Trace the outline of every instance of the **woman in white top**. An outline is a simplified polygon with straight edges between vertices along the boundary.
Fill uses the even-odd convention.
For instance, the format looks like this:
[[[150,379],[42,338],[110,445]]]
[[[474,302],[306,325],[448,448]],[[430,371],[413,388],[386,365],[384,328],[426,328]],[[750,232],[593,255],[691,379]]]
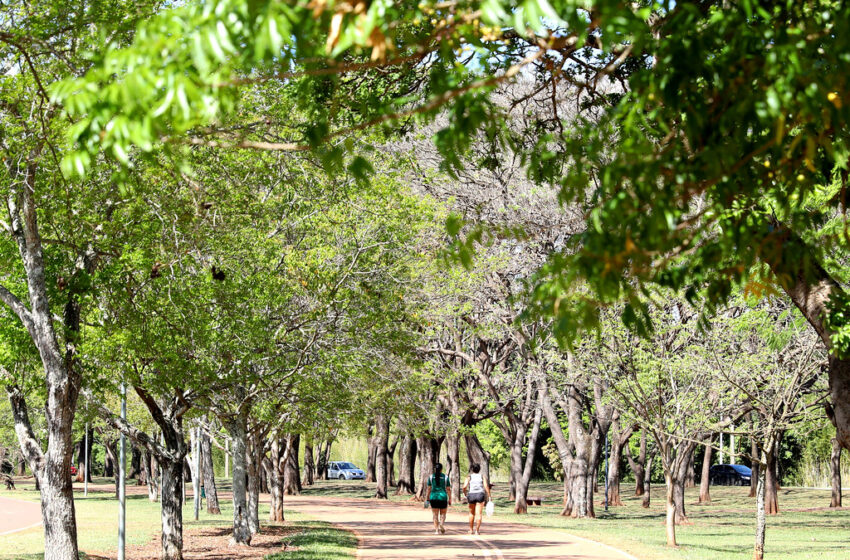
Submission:
[[[489,484],[480,473],[480,465],[474,462],[471,466],[471,472],[464,483],[463,490],[467,498],[469,509],[469,534],[480,534],[480,529],[482,518],[482,512],[484,504],[490,500],[490,491]]]

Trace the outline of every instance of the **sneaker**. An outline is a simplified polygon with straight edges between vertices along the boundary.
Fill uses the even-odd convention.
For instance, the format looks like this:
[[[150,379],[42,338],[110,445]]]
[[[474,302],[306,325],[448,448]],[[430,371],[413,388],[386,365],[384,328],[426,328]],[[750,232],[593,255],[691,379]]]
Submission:
[[[440,531],[439,530],[435,530],[434,534],[437,535],[441,534],[440,533]]]
[[[445,528],[442,524],[440,527],[440,532],[441,534],[445,534]]]

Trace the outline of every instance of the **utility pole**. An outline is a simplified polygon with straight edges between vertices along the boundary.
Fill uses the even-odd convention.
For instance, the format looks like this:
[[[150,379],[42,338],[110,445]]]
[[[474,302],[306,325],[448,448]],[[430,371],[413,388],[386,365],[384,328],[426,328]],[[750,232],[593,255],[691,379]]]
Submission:
[[[719,435],[719,447],[718,464],[724,464],[723,457],[723,434],[722,431]]]
[[[121,431],[120,436],[119,463],[119,485],[118,489],[119,507],[118,560],[125,560],[125,547],[126,505],[125,486],[126,464],[125,436]],[[126,421],[126,384],[122,382],[121,387],[121,417],[122,421]]]

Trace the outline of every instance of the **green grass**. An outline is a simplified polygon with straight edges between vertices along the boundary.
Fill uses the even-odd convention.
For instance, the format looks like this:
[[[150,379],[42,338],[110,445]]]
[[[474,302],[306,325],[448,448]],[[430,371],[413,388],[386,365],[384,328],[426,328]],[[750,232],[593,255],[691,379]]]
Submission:
[[[513,504],[507,500],[506,484],[496,484],[494,491],[496,514],[500,519],[566,532],[610,545],[634,555],[643,560],[749,560],[752,556],[755,527],[755,499],[747,497],[748,488],[732,487],[712,487],[712,505],[697,506],[698,488],[687,489],[686,510],[693,524],[677,527],[678,549],[667,548],[664,521],[663,485],[655,485],[651,508],[645,509],[640,506],[641,498],[630,497],[633,487],[625,483],[622,488],[624,507],[610,507],[606,513],[597,493],[596,519],[581,520],[561,517],[562,485],[558,483],[533,483],[529,495],[544,497],[543,507],[530,507],[527,515],[512,514]],[[780,515],[768,517],[767,528],[766,557],[771,560],[850,560],[850,548],[847,535],[850,530],[850,510],[831,510],[822,507],[829,504],[829,491],[785,488],[779,494]],[[351,481],[322,481],[305,490],[305,494],[371,498],[374,494],[374,485]],[[451,508],[456,515],[465,515],[465,505]],[[391,495],[390,500],[407,500],[410,496],[396,497]]]
[[[339,559],[354,558],[357,545],[357,539],[353,534],[347,531],[333,527],[327,523],[312,520],[305,516],[292,512],[286,512],[287,521],[296,525],[297,531],[286,538],[286,551],[279,553],[268,555],[265,560],[325,560],[330,558]]]
[[[651,508],[645,509],[640,506],[640,498],[624,497],[625,507],[610,508],[607,513],[600,504],[596,509],[597,519],[589,520],[568,519],[559,515],[562,489],[560,484],[537,484],[530,492],[549,499],[550,506],[530,508],[527,516],[513,515],[511,506],[503,495],[496,499],[504,519],[567,532],[614,546],[645,560],[749,560],[752,556],[755,528],[755,499],[747,497],[749,488],[735,487],[712,487],[712,505],[697,506],[698,488],[687,489],[686,510],[693,525],[676,527],[678,549],[667,548],[664,520],[663,486],[656,485]],[[850,525],[850,510],[815,509],[829,504],[829,492],[786,487],[779,495],[780,514],[767,519],[766,558],[778,560],[850,560],[847,536]],[[631,488],[625,485],[622,490],[629,495]]]
[[[357,543],[356,538],[350,533],[304,517],[286,510],[287,523],[294,532],[286,538],[289,551],[271,555],[274,560],[334,558],[353,558]],[[118,504],[113,492],[90,492],[87,498],[80,492],[75,494],[75,504],[78,529],[78,543],[80,550],[92,553],[114,553],[117,549],[117,526]],[[127,545],[131,546],[147,543],[159,533],[161,520],[159,504],[150,502],[146,495],[138,496],[127,496]],[[38,526],[28,530],[0,537],[0,560],[39,560],[43,558],[44,546],[42,527]],[[220,501],[222,516],[209,515],[202,507],[198,522],[193,519],[193,506],[190,501],[183,509],[184,526],[186,530],[203,527],[226,527],[231,524],[233,515],[230,501]],[[18,483],[18,490],[13,492],[2,492],[3,497],[39,502],[39,493],[33,489],[32,484]],[[260,520],[268,519],[269,504],[260,504]],[[224,480],[220,482],[220,490],[230,489]],[[112,479],[100,479],[95,481],[110,483]]]

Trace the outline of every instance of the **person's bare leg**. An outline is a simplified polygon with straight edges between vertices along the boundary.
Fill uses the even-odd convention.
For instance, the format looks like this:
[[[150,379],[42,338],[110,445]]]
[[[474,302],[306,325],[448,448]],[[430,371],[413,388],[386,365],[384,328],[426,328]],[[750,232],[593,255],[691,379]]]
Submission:
[[[447,509],[441,509],[440,512],[439,528],[440,532],[444,534],[445,533],[445,529],[444,525],[446,517],[447,511]]]
[[[469,513],[469,533],[470,535],[474,533],[474,526],[475,514],[476,504],[468,503]]]
[[[439,512],[440,510],[432,508],[433,520],[435,534],[439,534]]]
[[[480,534],[480,528],[482,521],[482,515],[483,503],[477,503],[475,506],[475,512],[477,524],[476,527],[475,534]]]

